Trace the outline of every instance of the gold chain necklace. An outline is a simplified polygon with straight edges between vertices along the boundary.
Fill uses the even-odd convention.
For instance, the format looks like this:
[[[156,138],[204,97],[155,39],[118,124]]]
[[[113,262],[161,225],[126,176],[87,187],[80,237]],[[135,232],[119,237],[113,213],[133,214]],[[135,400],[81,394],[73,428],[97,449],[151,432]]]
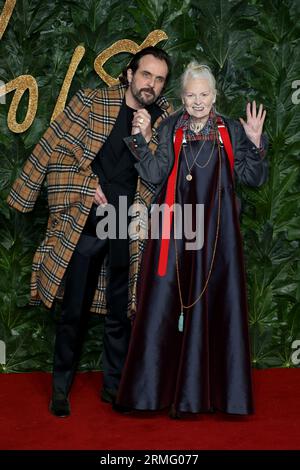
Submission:
[[[179,265],[179,260],[176,239],[174,235],[175,250],[176,266],[176,272],[178,288],[181,308],[181,310],[178,322],[178,329],[181,333],[183,331],[184,315],[184,309],[188,309],[193,307],[202,297],[207,288],[211,275],[214,263],[220,226],[221,204],[221,166],[222,162],[221,155],[221,151],[219,143],[219,140],[217,140],[218,146],[219,173],[218,182],[218,208],[217,219],[216,234],[214,244],[212,257],[208,274],[202,290],[198,297],[189,305],[184,305],[182,295],[182,291],[180,282]],[[176,222],[176,216],[175,212],[176,204],[174,204],[174,225]],[[176,185],[175,186],[175,190],[174,201],[176,201]],[[173,231],[176,233],[176,230]]]
[[[191,165],[192,166],[189,166],[187,157],[185,149],[185,147],[183,144],[183,151],[186,163],[188,170],[188,174],[186,175],[186,179],[187,181],[191,181],[192,179],[191,171],[196,162],[199,155],[204,145],[205,141],[205,139],[202,144],[195,157],[194,156],[192,149],[192,147],[190,144],[190,148],[192,156],[193,161]]]
[[[202,149],[206,141],[204,140],[200,148],[195,157],[194,156],[192,148],[192,146],[189,142],[189,145],[192,156],[193,161],[191,166],[189,166],[188,161],[184,145],[183,147],[183,151],[186,163],[188,169],[188,173],[186,176],[186,180],[190,182],[191,181],[193,177],[192,176],[191,171],[195,164],[196,164],[196,166],[200,168],[204,168],[209,164],[215,149],[215,141],[214,139],[214,144],[211,151],[210,155],[208,159],[203,166],[197,163],[198,156],[199,156]]]
[[[209,164],[215,149],[215,139],[213,142],[213,147],[210,155],[207,161],[204,165],[200,165],[197,161],[195,163],[197,167],[201,168],[201,169],[206,167]]]

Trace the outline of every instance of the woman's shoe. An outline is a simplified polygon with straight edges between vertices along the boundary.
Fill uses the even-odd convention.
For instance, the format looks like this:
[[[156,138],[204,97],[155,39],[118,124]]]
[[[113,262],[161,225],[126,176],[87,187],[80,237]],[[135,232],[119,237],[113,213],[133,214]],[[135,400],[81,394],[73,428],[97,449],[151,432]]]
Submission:
[[[112,409],[117,412],[123,414],[129,414],[133,412],[133,408],[132,408],[128,406],[122,405],[114,402],[112,405]]]
[[[182,416],[180,411],[176,410],[175,406],[176,405],[172,404],[169,411],[169,417],[172,419],[181,419]]]

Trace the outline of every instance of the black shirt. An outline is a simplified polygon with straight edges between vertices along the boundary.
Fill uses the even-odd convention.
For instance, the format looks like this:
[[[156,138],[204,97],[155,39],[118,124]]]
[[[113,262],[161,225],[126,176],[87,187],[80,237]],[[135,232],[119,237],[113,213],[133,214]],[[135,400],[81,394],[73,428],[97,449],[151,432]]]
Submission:
[[[114,266],[123,266],[129,264],[128,236],[124,239],[118,238],[119,228],[119,196],[127,196],[127,215],[129,206],[133,203],[137,183],[138,173],[134,166],[136,162],[133,156],[124,142],[123,138],[131,135],[133,115],[136,110],[128,107],[124,98],[120,111],[112,131],[93,161],[91,166],[94,173],[98,176],[101,187],[109,203],[115,207],[116,215],[117,238],[109,240],[110,244],[109,263]],[[96,226],[101,218],[96,216],[97,205],[93,204],[91,211],[84,228],[84,233],[96,236]],[[161,108],[154,103],[146,108],[151,117],[151,124],[153,126],[158,117],[162,114]],[[129,215],[127,217],[127,229],[130,222]]]

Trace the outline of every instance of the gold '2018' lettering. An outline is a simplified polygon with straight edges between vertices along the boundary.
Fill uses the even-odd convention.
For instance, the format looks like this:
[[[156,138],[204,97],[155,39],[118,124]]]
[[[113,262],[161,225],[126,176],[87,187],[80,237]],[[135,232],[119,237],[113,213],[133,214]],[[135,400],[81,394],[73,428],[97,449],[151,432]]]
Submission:
[[[38,86],[34,77],[30,75],[21,75],[0,87],[0,97],[15,90],[15,94],[10,105],[7,120],[9,129],[15,133],[21,133],[26,131],[32,124],[36,115],[38,104]],[[154,46],[161,41],[169,38],[163,30],[153,30],[146,38],[143,42],[139,45],[133,41],[126,39],[119,40],[98,55],[94,62],[94,68],[100,78],[108,85],[112,85],[118,82],[117,78],[112,77],[104,70],[103,65],[112,57],[122,52],[127,52],[133,54],[150,45]],[[55,119],[60,112],[64,109],[73,78],[81,61],[85,54],[85,49],[83,45],[79,45],[75,49],[52,115],[51,120]],[[6,0],[4,7],[0,16],[0,40],[4,34],[16,4],[16,0]],[[27,112],[23,122],[17,123],[17,110],[20,102],[24,94],[28,89],[29,97]]]

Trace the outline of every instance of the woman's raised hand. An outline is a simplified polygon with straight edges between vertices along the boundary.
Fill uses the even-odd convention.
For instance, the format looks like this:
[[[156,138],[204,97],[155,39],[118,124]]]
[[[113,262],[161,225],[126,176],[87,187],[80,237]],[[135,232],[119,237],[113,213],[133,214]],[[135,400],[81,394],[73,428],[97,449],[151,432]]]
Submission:
[[[264,121],[266,116],[266,110],[263,109],[263,105],[261,103],[257,112],[256,102],[254,100],[252,103],[248,102],[247,104],[246,111],[247,120],[246,122],[240,117],[240,121],[244,128],[246,134],[249,139],[258,147],[260,146],[260,142],[263,128]]]

